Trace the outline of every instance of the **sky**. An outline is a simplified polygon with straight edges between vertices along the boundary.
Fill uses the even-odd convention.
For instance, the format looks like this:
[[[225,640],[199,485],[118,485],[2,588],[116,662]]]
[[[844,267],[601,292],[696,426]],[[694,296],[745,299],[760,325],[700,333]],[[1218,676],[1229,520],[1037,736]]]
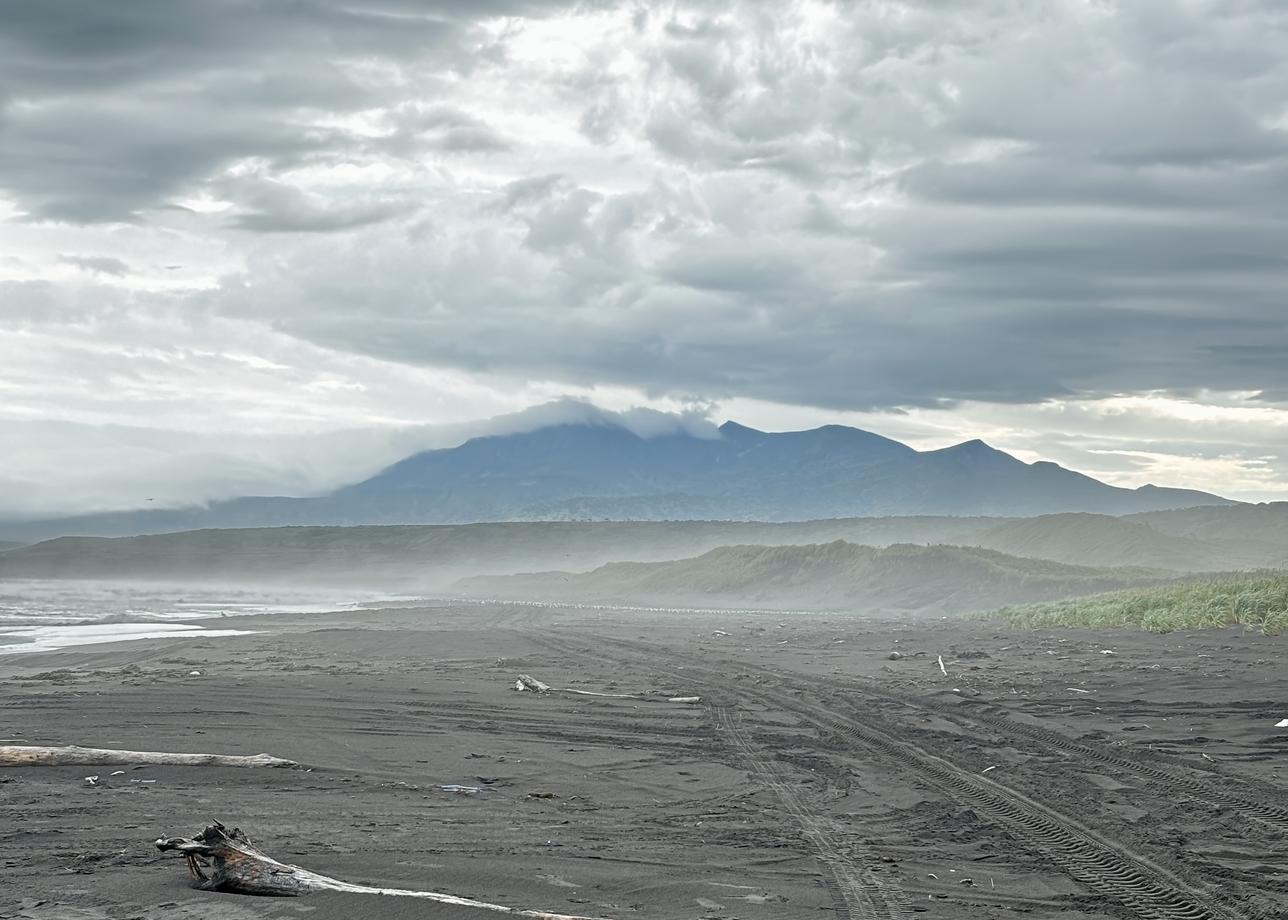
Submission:
[[[1288,499],[1288,11],[1282,0],[847,0],[843,2],[562,2],[558,0],[130,0],[0,0],[0,514],[8,517],[202,501],[245,493],[310,494],[358,479],[414,450],[587,411],[650,410],[779,430],[843,422],[929,449],[977,437],[1026,460],[1049,459],[1116,484],[1196,487],[1247,500]]]

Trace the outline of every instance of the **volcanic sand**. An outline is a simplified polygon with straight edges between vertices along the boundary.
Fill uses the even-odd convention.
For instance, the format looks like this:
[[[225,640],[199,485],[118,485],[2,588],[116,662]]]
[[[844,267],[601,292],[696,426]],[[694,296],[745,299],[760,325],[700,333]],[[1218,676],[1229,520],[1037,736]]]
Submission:
[[[299,761],[299,769],[271,769],[62,767],[0,768],[0,918],[482,918],[486,913],[409,899],[333,894],[267,899],[191,890],[182,860],[156,853],[151,841],[164,834],[193,834],[213,818],[242,828],[273,857],[358,884],[434,890],[517,906],[607,918],[945,917],[1271,917],[1288,899],[1288,730],[1273,728],[1288,712],[1288,639],[1225,630],[1159,636],[1133,631],[1020,631],[982,620],[882,621],[837,615],[739,614],[450,604],[325,614],[225,618],[217,626],[258,631],[237,638],[142,641],[0,657],[0,742],[275,755]],[[557,687],[642,696],[644,700],[513,691],[520,672]],[[695,694],[702,704],[665,702]]]

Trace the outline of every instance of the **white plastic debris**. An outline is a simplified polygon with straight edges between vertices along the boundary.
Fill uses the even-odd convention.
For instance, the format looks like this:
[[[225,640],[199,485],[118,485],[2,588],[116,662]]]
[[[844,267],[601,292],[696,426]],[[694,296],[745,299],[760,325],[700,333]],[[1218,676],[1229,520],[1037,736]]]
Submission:
[[[98,783],[100,777],[97,775],[92,775],[84,778],[84,782],[89,786],[96,786]]]
[[[1275,726],[1277,728],[1288,728],[1288,718],[1279,721]]]

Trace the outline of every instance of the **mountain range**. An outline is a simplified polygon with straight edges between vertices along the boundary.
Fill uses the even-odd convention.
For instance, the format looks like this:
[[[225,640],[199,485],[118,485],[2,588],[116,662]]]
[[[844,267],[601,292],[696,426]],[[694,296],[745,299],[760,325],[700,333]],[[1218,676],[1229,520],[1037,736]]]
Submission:
[[[458,447],[420,452],[366,480],[318,497],[244,497],[200,507],[116,512],[0,525],[0,537],[28,542],[69,534],[109,536],[161,533],[207,528],[573,520],[654,520],[803,521],[829,518],[922,515],[1023,517],[1065,512],[1090,512],[1113,515],[1236,503],[1209,493],[1149,485],[1134,489],[1115,487],[1047,461],[1027,463],[977,440],[926,452],[861,429],[832,425],[805,431],[770,433],[729,422],[705,432],[677,431],[646,437],[613,423],[554,424],[531,431],[473,438]]]

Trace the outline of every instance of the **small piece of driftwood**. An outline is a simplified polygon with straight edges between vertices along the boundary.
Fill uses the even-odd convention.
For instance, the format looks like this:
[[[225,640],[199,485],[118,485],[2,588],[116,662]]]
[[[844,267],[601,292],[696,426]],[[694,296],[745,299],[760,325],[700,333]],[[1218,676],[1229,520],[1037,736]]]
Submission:
[[[569,688],[553,687],[526,674],[519,674],[515,682],[514,690],[521,692],[527,691],[538,693],[565,693],[583,696],[618,699],[627,699],[648,702],[666,701],[671,703],[694,704],[701,702],[701,697],[695,696],[660,697],[656,695],[614,693],[591,691]]]
[[[254,755],[227,755],[200,753],[151,752],[87,748],[72,745],[56,747],[44,746],[9,745],[0,747],[0,766],[119,765],[143,764],[156,765],[250,767],[285,767],[296,766],[296,762],[261,753]]]
[[[536,910],[516,908],[437,892],[356,885],[325,876],[300,867],[282,863],[264,854],[237,828],[230,830],[217,821],[192,838],[162,837],[156,841],[157,848],[163,852],[176,851],[185,857],[194,889],[268,896],[297,896],[319,891],[328,891],[419,898],[459,906],[483,909],[542,920],[592,920],[596,919]]]

